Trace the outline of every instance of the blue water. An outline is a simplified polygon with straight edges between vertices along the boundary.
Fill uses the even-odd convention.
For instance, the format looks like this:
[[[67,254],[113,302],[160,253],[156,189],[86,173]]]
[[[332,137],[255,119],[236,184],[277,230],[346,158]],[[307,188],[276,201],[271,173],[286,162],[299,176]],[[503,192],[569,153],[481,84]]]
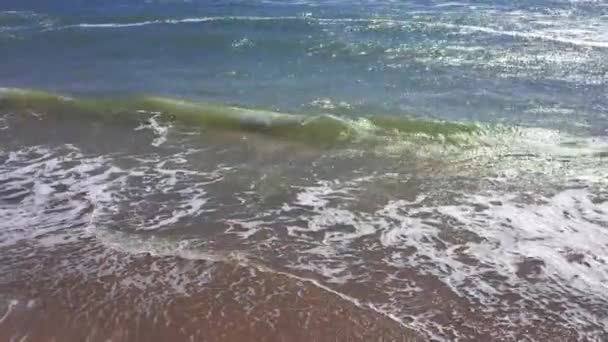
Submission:
[[[102,4],[92,1],[66,1],[49,3],[5,0],[0,9],[0,49],[2,53],[0,76],[2,86],[35,88],[79,94],[124,94],[143,93],[192,98],[301,113],[329,112],[356,115],[376,113],[486,122],[503,122],[580,131],[594,135],[606,135],[608,104],[608,7],[605,3],[590,1],[402,1],[106,1]]]

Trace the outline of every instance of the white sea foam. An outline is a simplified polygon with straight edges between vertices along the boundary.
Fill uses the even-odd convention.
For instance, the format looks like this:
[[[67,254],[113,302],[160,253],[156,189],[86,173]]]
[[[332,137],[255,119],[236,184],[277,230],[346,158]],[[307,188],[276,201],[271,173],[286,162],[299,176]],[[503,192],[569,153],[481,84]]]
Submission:
[[[439,277],[457,293],[485,304],[483,310],[495,310],[500,303],[495,301],[505,288],[516,289],[517,294],[540,305],[546,296],[585,296],[592,302],[604,302],[608,300],[605,294],[608,287],[608,207],[606,203],[593,203],[587,190],[578,189],[563,191],[539,204],[524,204],[517,201],[514,194],[500,195],[479,195],[465,196],[460,205],[434,206],[419,206],[414,202],[397,201],[389,203],[377,216],[389,219],[384,225],[380,239],[387,248],[399,250],[408,246],[416,249],[415,257],[405,257],[398,253],[389,258],[396,265],[414,267]],[[606,329],[606,322],[598,321],[593,313],[581,308],[578,304],[564,301],[569,311],[568,319],[572,325],[588,324],[600,324]],[[539,261],[541,269],[533,269],[529,275],[521,270],[521,264],[527,260]],[[492,277],[487,278],[482,275],[490,270],[505,278],[497,283]],[[466,255],[477,262],[473,265],[463,260],[461,255]],[[540,282],[530,284],[525,277],[531,277]],[[448,235],[454,235],[459,242],[451,242]],[[469,239],[458,237],[463,234],[475,236]],[[522,316],[518,319],[530,321],[534,318]],[[469,282],[474,279],[474,286]]]
[[[160,114],[158,113],[148,119],[146,124],[142,124],[135,128],[136,132],[145,129],[150,129],[157,137],[152,141],[151,145],[157,147],[158,147],[167,141],[167,136],[171,125],[162,123],[159,120]]]
[[[140,165],[128,170],[123,170],[121,178],[108,185],[107,189],[111,197],[101,205],[95,208],[96,222],[96,230],[105,227],[132,230],[147,230],[151,231],[171,228],[186,220],[202,216],[213,209],[206,209],[207,197],[205,186],[221,180],[221,175],[214,172],[209,173],[165,167],[167,163],[172,161],[179,165],[182,156],[177,155],[167,159],[153,158],[147,161],[139,159]],[[132,200],[134,195],[139,200]]]
[[[523,303],[530,302],[552,314],[549,298],[556,295],[588,298],[590,303],[606,302],[608,298],[604,294],[608,285],[608,203],[594,200],[593,184],[602,184],[602,178],[578,178],[576,188],[561,190],[552,194],[543,194],[523,189],[466,191],[446,185],[443,191],[456,192],[458,197],[450,200],[436,192],[423,193],[413,200],[393,199],[373,213],[362,213],[351,206],[365,191],[356,187],[375,181],[369,178],[358,182],[321,181],[316,185],[301,188],[294,197],[294,201],[283,205],[280,211],[271,215],[276,221],[284,220],[289,239],[273,236],[270,245],[274,259],[280,257],[282,265],[295,274],[313,274],[323,280],[316,281],[331,289],[346,284],[368,282],[371,274],[396,269],[414,269],[417,273],[434,276],[459,296],[480,304],[481,311],[493,316],[500,311],[508,312],[510,324],[522,326],[534,325],[535,313],[517,309]],[[389,296],[389,302],[374,301],[369,304],[379,311],[403,321],[413,319],[411,324],[421,331],[440,340],[458,331],[457,327],[435,322],[433,314],[412,316],[409,312],[419,310],[402,303],[411,303],[423,290],[414,278],[402,279],[389,272],[384,275],[386,280],[378,290]],[[578,327],[598,325],[608,328],[608,323],[597,319],[596,315],[574,301],[559,300],[569,313],[562,318],[569,324]],[[243,227],[246,231],[255,232],[270,223],[259,220]],[[501,297],[507,291],[522,298],[521,302],[505,302]],[[382,256],[370,256],[369,246],[376,246],[374,240],[383,247],[371,249]],[[526,271],[525,263],[531,260],[537,265]],[[471,329],[481,331],[485,328],[471,322]],[[501,336],[511,336],[509,331],[500,331]],[[555,137],[545,137],[547,142],[555,142]],[[517,177],[499,182],[513,183]],[[299,224],[288,223],[295,216]],[[242,234],[243,239],[249,239],[252,234]],[[358,244],[368,240],[363,249]],[[592,331],[587,337],[597,336]],[[566,152],[558,149],[557,154]]]
[[[241,39],[233,41],[231,45],[234,49],[241,49],[255,46],[255,43],[251,40],[245,37]]]
[[[125,28],[152,25],[171,24],[200,23],[222,21],[304,21],[317,22],[325,24],[340,23],[366,23],[377,24],[381,23],[396,24],[405,24],[409,22],[385,18],[323,18],[307,16],[219,16],[215,17],[196,17],[172,19],[166,19],[150,20],[138,22],[124,23],[83,23],[53,28],[56,29],[84,28]]]
[[[110,157],[87,157],[76,148],[70,145],[60,148],[33,147],[6,153],[0,180],[4,183],[0,196],[0,245],[10,245],[23,240],[36,241],[43,244],[53,244],[85,234],[94,233],[105,227],[132,230],[155,230],[173,227],[184,220],[203,216],[210,210],[205,208],[207,201],[205,187],[222,179],[221,173],[229,169],[222,167],[215,172],[205,172],[167,167],[168,162],[179,166],[181,155],[161,160],[156,158],[146,161],[139,158],[137,167],[126,169],[115,166]]]
[[[257,21],[286,20],[294,20],[303,19],[300,17],[267,17],[245,16],[241,17],[237,16],[221,16],[219,17],[198,17],[174,19],[164,19],[143,21],[139,22],[123,23],[86,23],[64,26],[60,29],[79,28],[123,28],[144,26],[151,25],[172,24],[195,23],[200,23],[218,21],[232,21],[236,20]]]
[[[227,224],[231,240],[229,251],[221,251],[223,244],[202,239],[182,239],[178,232],[182,225],[191,226],[203,223],[208,210],[209,186],[223,181],[223,171],[207,172],[188,169],[190,156],[188,151],[163,159],[154,154],[137,156],[137,166],[119,169],[107,158],[88,158],[75,148],[69,146],[62,150],[36,148],[8,153],[5,158],[3,179],[33,177],[28,208],[51,216],[45,221],[58,226],[64,225],[62,219],[88,224],[89,231],[106,245],[131,253],[147,253],[213,261],[239,262],[262,271],[278,273],[313,284],[361,307],[376,311],[401,323],[409,322],[429,336],[448,336],[458,331],[457,327],[434,321],[431,303],[428,314],[418,314],[414,297],[428,295],[415,276],[403,277],[394,270],[413,269],[419,275],[433,276],[462,299],[481,304],[481,311],[490,314],[506,311],[513,325],[526,325],[533,321],[533,313],[512,314],[521,304],[499,300],[506,289],[552,314],[546,298],[558,294],[563,297],[579,296],[593,303],[608,300],[603,293],[608,285],[608,207],[591,187],[603,184],[598,177],[577,180],[577,187],[543,194],[520,188],[510,189],[500,184],[514,183],[517,177],[489,182],[498,188],[465,189],[457,184],[445,183],[425,184],[425,191],[414,199],[392,194],[387,203],[377,203],[372,210],[357,210],[357,203],[369,195],[365,188],[385,179],[408,178],[396,173],[358,177],[347,180],[317,180],[315,184],[293,186],[289,202],[260,211],[247,212],[249,203],[242,203],[234,219],[229,212],[218,224]],[[39,236],[46,232],[38,220],[11,207],[8,211],[19,214],[13,223],[23,229],[9,239],[2,235],[3,243],[12,243],[21,239],[37,239],[48,244],[61,242]],[[584,327],[592,323],[606,328],[606,324],[578,304],[566,300],[560,302],[569,312],[562,319],[573,326]],[[58,182],[68,184],[69,199],[78,194],[71,207],[55,216],[45,210],[58,194]],[[132,234],[128,230],[157,230],[176,229],[177,238]],[[374,299],[365,299],[347,290],[350,284],[368,285]],[[154,280],[137,276],[122,284],[129,287],[146,287]],[[540,137],[537,131],[530,139],[552,145],[557,139],[554,135]],[[181,293],[188,293],[185,279],[172,285]],[[530,272],[521,264],[528,260],[537,262]],[[498,281],[485,273],[490,271],[502,278]],[[76,216],[84,206],[86,215]],[[441,196],[442,190],[455,196]],[[28,188],[17,180],[9,181]],[[484,329],[473,322],[474,329]],[[56,181],[46,182],[48,176]]]
[[[16,300],[12,299],[14,300],[9,300],[8,303],[6,311],[0,319],[0,324],[9,317],[12,311],[18,304],[18,300]]]
[[[39,239],[50,233],[61,231],[69,236],[72,228],[87,223],[95,196],[104,193],[104,182],[112,176],[113,170],[107,163],[107,159],[100,157],[88,158],[83,156],[72,147],[67,146],[68,151],[59,151],[41,147],[28,148],[10,153],[2,168],[0,178],[5,184],[1,195],[0,214],[0,245],[10,245],[25,239]]]
[[[310,106],[316,107],[327,110],[340,109],[351,109],[352,107],[348,102],[344,101],[332,101],[331,99],[327,98],[317,98],[310,102]]]

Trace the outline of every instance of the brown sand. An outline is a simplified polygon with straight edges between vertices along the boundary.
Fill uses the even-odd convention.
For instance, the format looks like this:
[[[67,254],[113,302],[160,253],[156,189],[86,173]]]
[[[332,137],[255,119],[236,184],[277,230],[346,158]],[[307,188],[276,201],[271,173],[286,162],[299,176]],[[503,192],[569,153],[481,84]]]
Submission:
[[[1,262],[10,262],[13,274],[1,277],[0,294],[6,298],[4,319],[0,323],[0,341],[266,341],[420,341],[413,332],[391,319],[370,309],[358,306],[310,283],[279,274],[260,271],[235,262],[216,262],[184,260],[179,258],[143,255],[134,256],[97,246],[87,246],[88,241],[45,250],[25,246],[23,250],[30,250],[28,257],[19,258],[5,250],[0,253]]]

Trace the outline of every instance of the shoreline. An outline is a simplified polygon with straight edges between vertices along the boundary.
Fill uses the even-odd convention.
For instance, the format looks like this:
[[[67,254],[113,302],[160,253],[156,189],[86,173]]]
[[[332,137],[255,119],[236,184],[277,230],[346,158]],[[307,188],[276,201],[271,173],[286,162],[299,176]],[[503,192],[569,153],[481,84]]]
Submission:
[[[5,297],[2,319],[0,323],[0,340],[19,340],[26,337],[28,341],[108,341],[148,341],[153,340],[194,341],[364,341],[375,340],[406,341],[423,341],[420,336],[380,313],[364,309],[308,282],[296,279],[283,274],[264,272],[235,263],[185,259],[165,256],[129,255],[99,246],[92,249],[79,242],[38,254],[34,252],[27,261],[29,272],[18,272],[16,279],[1,279],[0,291]],[[74,272],[58,273],[56,269],[66,267],[79,249],[86,260],[82,260],[88,269],[99,268],[98,274],[87,272]],[[124,268],[114,275],[106,274],[108,263],[124,263]],[[104,255],[91,258],[86,254],[94,249]],[[44,271],[33,271],[40,266]],[[62,255],[72,256],[65,260]]]

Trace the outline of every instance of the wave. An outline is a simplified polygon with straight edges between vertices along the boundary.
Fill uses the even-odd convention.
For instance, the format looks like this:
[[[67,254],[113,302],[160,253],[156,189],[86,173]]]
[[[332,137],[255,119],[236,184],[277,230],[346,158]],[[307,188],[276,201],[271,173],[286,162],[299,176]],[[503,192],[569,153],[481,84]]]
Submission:
[[[408,136],[456,145],[469,143],[483,130],[479,124],[450,122],[413,118],[371,115],[366,117],[348,118],[327,114],[311,116],[270,111],[153,96],[137,96],[121,98],[76,98],[40,91],[11,88],[0,88],[0,112],[35,113],[58,118],[87,117],[116,122],[126,122],[139,123],[142,114],[152,114],[164,121],[210,129],[220,129],[256,133],[275,138],[305,142],[309,144],[331,146],[355,141],[382,142],[389,138]]]
[[[65,29],[70,28],[117,28],[134,27],[150,25],[168,24],[197,23],[217,21],[234,21],[238,20],[245,21],[268,21],[291,20],[307,20],[311,18],[300,16],[283,16],[279,17],[247,16],[219,16],[217,17],[197,17],[177,19],[166,19],[148,20],[136,22],[122,23],[83,23],[65,26],[61,27]]]
[[[54,28],[54,30],[81,28],[97,28],[102,29],[135,27],[151,25],[162,25],[192,23],[217,22],[224,21],[250,21],[254,22],[269,21],[297,21],[312,22],[324,24],[355,23],[379,24],[384,23],[394,25],[407,25],[412,23],[411,21],[388,18],[324,18],[301,15],[299,16],[229,16],[197,17],[162,19],[157,19],[127,22],[84,23],[72,24]]]
[[[18,31],[26,29],[37,29],[41,28],[45,29],[49,29],[55,25],[57,20],[49,15],[28,11],[0,11],[0,31]]]
[[[406,26],[414,24],[417,25],[427,25],[431,27],[440,27],[452,30],[458,30],[462,33],[479,32],[495,35],[508,36],[518,38],[540,40],[569,45],[582,46],[597,48],[608,48],[608,42],[601,40],[580,39],[561,34],[548,32],[521,31],[503,30],[488,27],[473,25],[465,25],[449,23],[427,22],[422,22],[415,20],[409,20],[390,18],[321,18],[320,17],[302,16],[225,16],[193,17],[177,19],[158,19],[127,22],[83,23],[63,26],[54,28],[54,30],[71,29],[77,28],[100,29],[125,28],[153,25],[159,25],[229,21],[300,21],[324,24],[359,23],[374,25],[379,24],[385,24]]]
[[[608,41],[597,41],[565,37],[554,34],[539,32],[531,32],[493,29],[494,28],[471,25],[438,24],[436,24],[448,28],[459,29],[464,32],[480,32],[495,35],[509,36],[511,37],[527,39],[533,39],[571,45],[599,48],[608,48]]]
[[[366,151],[398,157],[409,155],[425,156],[434,160],[448,160],[465,163],[475,170],[498,163],[526,163],[530,160],[549,161],[544,167],[546,173],[550,169],[557,174],[565,173],[562,162],[577,160],[577,166],[566,170],[571,173],[585,174],[592,178],[604,177],[605,163],[608,156],[608,137],[588,135],[582,136],[549,129],[468,122],[453,122],[414,117],[377,115],[357,116],[340,116],[329,114],[312,115],[287,113],[155,96],[136,96],[117,98],[77,98],[41,91],[11,88],[0,88],[0,114],[34,115],[37,119],[66,120],[89,120],[116,125],[132,125],[136,129],[151,128],[159,135],[152,143],[155,147],[164,143],[168,128],[241,133],[278,141],[301,144],[316,148],[333,148],[354,151]]]

